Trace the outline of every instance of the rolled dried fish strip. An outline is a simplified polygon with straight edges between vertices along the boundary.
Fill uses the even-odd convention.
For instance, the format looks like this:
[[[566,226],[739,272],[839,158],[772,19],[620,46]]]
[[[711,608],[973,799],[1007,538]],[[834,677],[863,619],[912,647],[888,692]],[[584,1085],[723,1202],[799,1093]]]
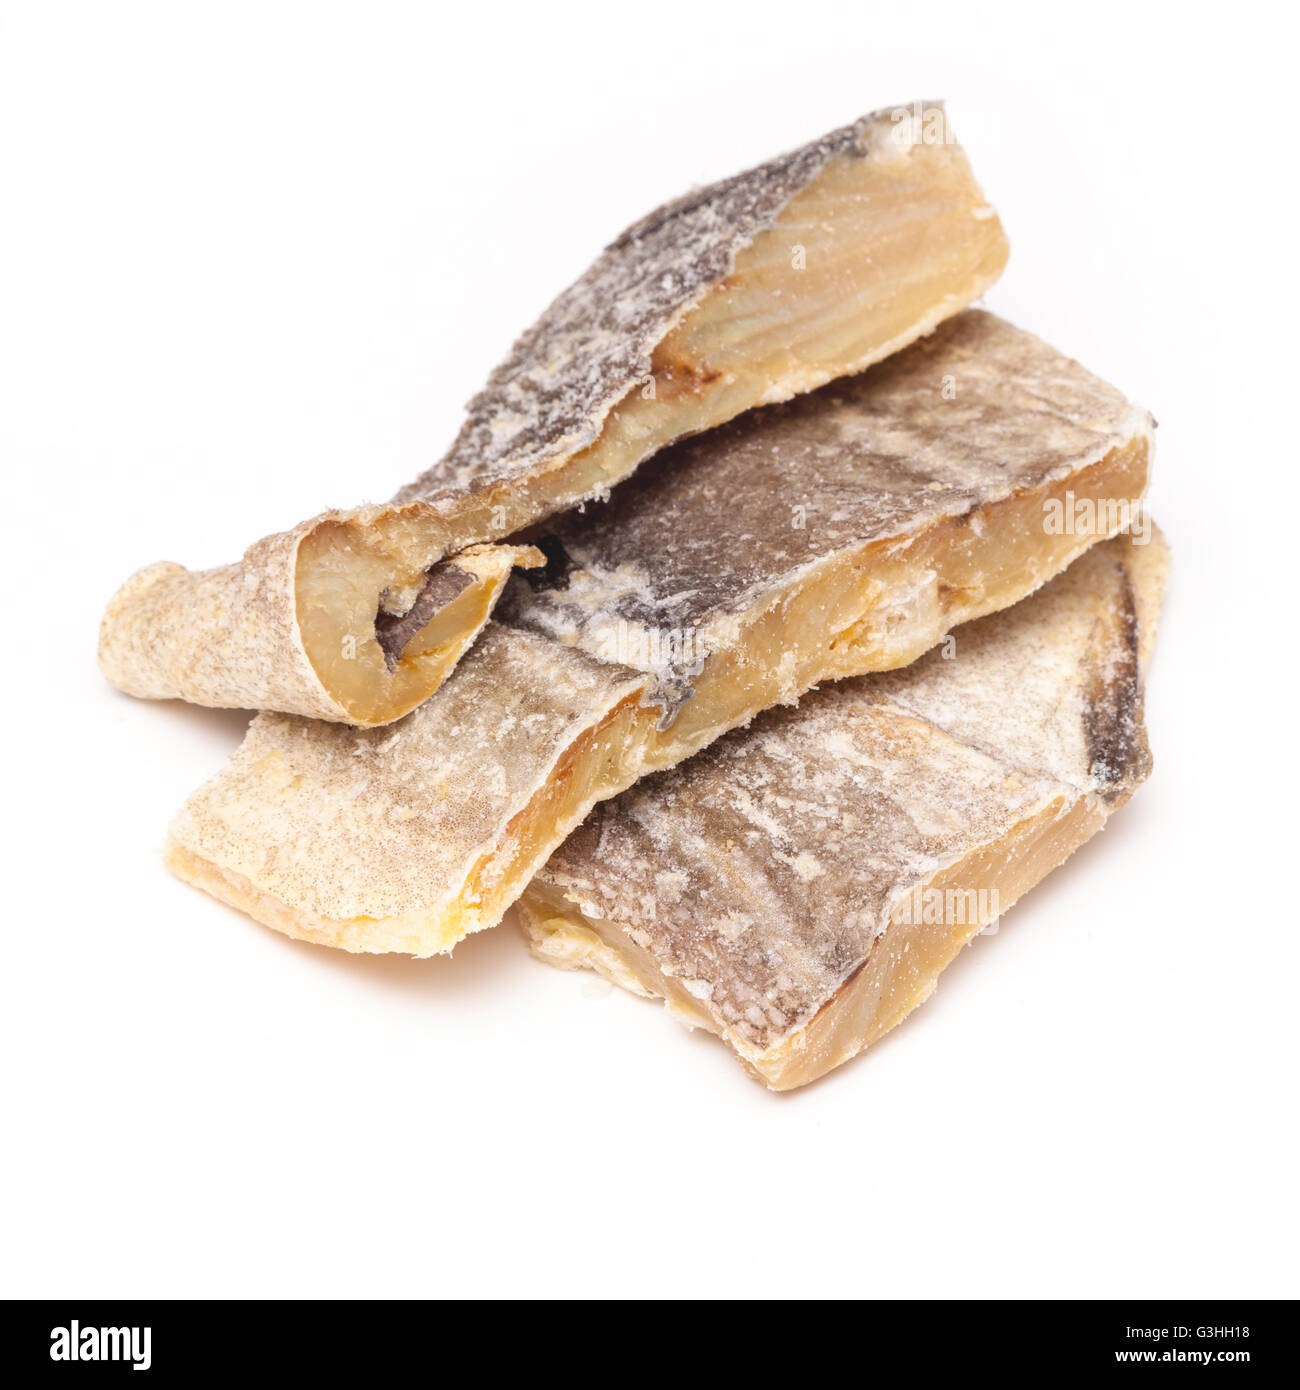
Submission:
[[[315,718],[363,726],[385,724],[408,712],[435,690],[485,624],[514,565],[542,564],[542,555],[528,546],[472,546],[449,559],[429,564],[428,531],[436,523],[425,503],[324,517],[256,543],[238,564],[198,573],[164,562],[135,574],[111,601],[101,626],[100,668],[119,689],[147,699],[175,698],[217,707],[291,709]]]

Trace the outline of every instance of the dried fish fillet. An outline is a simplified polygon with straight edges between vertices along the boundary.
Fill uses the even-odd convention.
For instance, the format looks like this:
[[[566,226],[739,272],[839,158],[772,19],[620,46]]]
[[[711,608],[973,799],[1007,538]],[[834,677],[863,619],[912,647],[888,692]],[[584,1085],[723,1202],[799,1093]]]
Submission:
[[[134,694],[283,711],[367,726],[390,721],[415,702],[390,698],[381,659],[347,670],[357,692],[340,701],[322,664],[335,664],[336,641],[351,634],[370,650],[382,644],[374,631],[354,631],[358,605],[373,621],[381,592],[399,592],[447,556],[512,534],[567,506],[601,495],[670,441],[711,428],[759,404],[782,401],[877,362],[970,304],[998,277],[1007,259],[1006,239],[936,105],[923,133],[901,112],[876,112],[794,152],[660,208],[624,233],[529,329],[468,408],[468,417],[449,454],[399,494],[396,503],[424,502],[419,513],[398,506],[332,514],[257,543],[236,566],[202,574],[158,565],[128,581],[106,614],[100,662],[109,680]],[[450,662],[416,662],[401,678],[431,693],[482,622],[482,602],[438,610],[444,629],[464,619]],[[393,529],[403,532],[389,571],[375,560],[388,554]],[[306,612],[324,629],[318,645],[301,616]]]
[[[1145,546],[1126,536],[1095,547],[1031,599],[960,629],[952,660],[935,650],[904,670],[857,678],[811,693],[794,709],[772,710],[672,773],[646,781],[598,809],[555,854],[521,900],[521,919],[537,957],[561,968],[592,968],[631,992],[662,999],[680,1020],[720,1035],[755,1076],[777,1091],[804,1085],[856,1055],[932,994],[939,975],[966,943],[1091,836],[1146,777],[1151,764],[1142,719],[1142,679],[1153,638],[1168,561],[1163,537],[1152,531]]]
[[[179,698],[204,705],[295,710],[319,719],[369,726],[390,722],[420,704],[440,683],[485,624],[514,565],[541,565],[543,556],[528,546],[488,545],[470,547],[448,560],[428,565],[429,508],[420,503],[345,515],[333,513],[257,543],[238,564],[196,573],[170,562],[152,566],[134,575],[110,602],[101,627],[99,664],[112,683],[130,694],[150,698]]]
[[[649,772],[675,764],[771,704],[793,701],[819,681],[911,663],[955,625],[1018,601],[1123,522],[1145,492],[1151,445],[1151,417],[1072,361],[994,316],[971,310],[869,372],[784,405],[768,407],[667,451],[602,507],[563,517],[546,543],[551,563],[535,588],[513,579],[493,621],[437,694],[397,725],[369,732],[262,714],[230,764],[192,798],[173,826],[167,857],[176,873],[290,935],[354,950],[435,953],[496,922],[553,850],[593,806]],[[1066,505],[1093,525],[1049,526],[1049,511]]]

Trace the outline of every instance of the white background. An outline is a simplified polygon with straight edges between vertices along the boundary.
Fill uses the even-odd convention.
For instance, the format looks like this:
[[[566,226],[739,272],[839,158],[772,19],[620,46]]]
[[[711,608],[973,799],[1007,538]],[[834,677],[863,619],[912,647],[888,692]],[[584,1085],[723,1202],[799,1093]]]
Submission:
[[[0,5],[0,458],[4,471],[4,884],[0,1292],[12,1295],[1273,1295],[1300,1293],[1296,1272],[1296,674],[1294,612],[1296,126],[1284,6],[722,3],[573,6],[73,4]],[[660,1008],[532,962],[512,924],[467,941],[450,960],[357,959],[288,941],[170,879],[158,855],[169,816],[238,744],[247,715],[136,702],[106,688],[93,662],[99,610],[129,571],[160,558],[209,565],[323,507],[386,497],[447,446],[466,400],[515,336],[621,227],[667,196],[753,163],[874,107],[940,96],[1011,236],[1012,261],[988,304],[1058,345],[1150,407],[1161,421],[1153,510],[1172,540],[1176,567],[1148,695],[1156,775],[1106,831],[961,957],[929,1004],[869,1054],[805,1092],[775,1098],[750,1081],[718,1042],[680,1029]]]

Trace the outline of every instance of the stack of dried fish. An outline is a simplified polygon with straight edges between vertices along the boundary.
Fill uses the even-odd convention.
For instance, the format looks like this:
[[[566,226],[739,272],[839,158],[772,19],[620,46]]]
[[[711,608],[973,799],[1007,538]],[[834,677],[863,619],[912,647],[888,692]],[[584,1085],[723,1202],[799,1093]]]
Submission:
[[[663,207],[627,231],[543,315],[490,378],[447,456],[388,504],[329,514],[253,545],[237,565],[197,574],[167,563],[136,574],[109,604],[100,647],[105,674],[131,694],[263,709],[230,764],[190,799],[172,827],[166,856],[175,873],[289,935],[352,951],[445,952],[517,903],[537,955],[560,966],[589,966],[716,1032],[772,1087],[802,1085],[854,1054],[919,1003],[959,947],[1088,837],[1147,774],[1141,688],[1166,566],[1163,543],[1141,516],[1154,442],[1148,414],[1034,336],[971,306],[1003,269],[1007,243],[938,107],[876,113],[787,156]]]

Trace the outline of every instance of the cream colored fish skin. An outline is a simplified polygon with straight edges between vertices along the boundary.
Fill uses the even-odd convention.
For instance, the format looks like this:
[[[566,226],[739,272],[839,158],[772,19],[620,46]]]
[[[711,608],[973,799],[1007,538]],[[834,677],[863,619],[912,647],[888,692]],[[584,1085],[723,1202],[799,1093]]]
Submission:
[[[490,642],[494,665],[467,659],[440,691],[387,732],[418,756],[375,761],[384,739],[294,720],[255,720],[247,748],[193,799],[171,833],[169,860],[182,876],[288,934],[364,950],[445,951],[466,933],[493,925],[589,808],[651,772],[674,765],[772,704],[793,701],[820,682],[909,664],[959,624],[1021,600],[1103,536],[1048,533],[1044,505],[1069,493],[1136,503],[1146,488],[1151,446],[1150,417],[1068,358],[991,315],[970,311],[862,378],[760,413],[667,452],[605,505],[554,527],[568,570],[537,589],[517,578],[477,646]],[[609,636],[677,625],[708,637],[703,657],[620,650]],[[508,718],[549,723],[562,714],[564,738],[496,747],[491,738]],[[370,769],[363,797],[349,779],[354,768]],[[809,526],[790,527],[795,506],[808,506]],[[391,784],[391,801],[416,815],[383,814]],[[461,746],[463,728],[476,730],[467,759]],[[944,377],[956,381],[956,399],[943,400]],[[274,768],[273,785],[251,774]]]
[[[100,626],[99,665],[108,681],[128,694],[151,699],[179,698],[195,703],[235,708],[296,708],[319,719],[338,720],[346,715],[323,687],[303,649],[297,617],[294,586],[298,550],[302,540],[321,520],[338,518],[341,513],[329,513],[254,543],[238,563],[196,573],[170,561],[152,565],[131,576],[111,599]]]
[[[1155,531],[1146,546],[1124,537],[1096,546],[1032,598],[957,630],[955,655],[932,652],[910,667],[823,687],[792,708],[770,711],[667,776],[651,779],[599,808],[555,854],[521,900],[522,919],[538,957],[566,969],[588,966],[638,993],[661,997],[684,1021],[721,1035],[753,1074],[778,1090],[807,1083],[856,1054],[929,995],[942,968],[987,921],[897,925],[893,915],[915,890],[937,883],[975,888],[1004,875],[998,908],[1002,911],[1097,829],[1149,774],[1150,760],[1142,719],[1142,685],[1169,559],[1163,537]]]
[[[879,361],[970,304],[996,280],[1007,259],[1006,239],[956,143],[899,142],[894,110],[871,114],[793,152],[658,209],[619,237],[522,337],[469,406],[465,425],[445,457],[399,493],[394,505],[326,515],[256,543],[236,565],[192,575],[179,567],[151,567],[121,589],[105,613],[100,661],[107,679],[133,695],[278,711],[365,725],[388,723],[434,691],[488,616],[477,608],[443,644],[448,659],[425,662],[421,688],[390,701],[382,662],[351,673],[360,691],[340,700],[336,681],[319,679],[338,645],[358,624],[327,614],[304,636],[301,610],[351,604],[353,586],[369,595],[409,585],[412,559],[405,546],[389,582],[369,572],[315,589],[303,580],[303,558],[332,524],[348,523],[359,546],[393,527],[406,503],[426,506],[418,569],[512,535],[565,507],[601,495],[670,441],[716,425],[758,404],[785,399]]]

